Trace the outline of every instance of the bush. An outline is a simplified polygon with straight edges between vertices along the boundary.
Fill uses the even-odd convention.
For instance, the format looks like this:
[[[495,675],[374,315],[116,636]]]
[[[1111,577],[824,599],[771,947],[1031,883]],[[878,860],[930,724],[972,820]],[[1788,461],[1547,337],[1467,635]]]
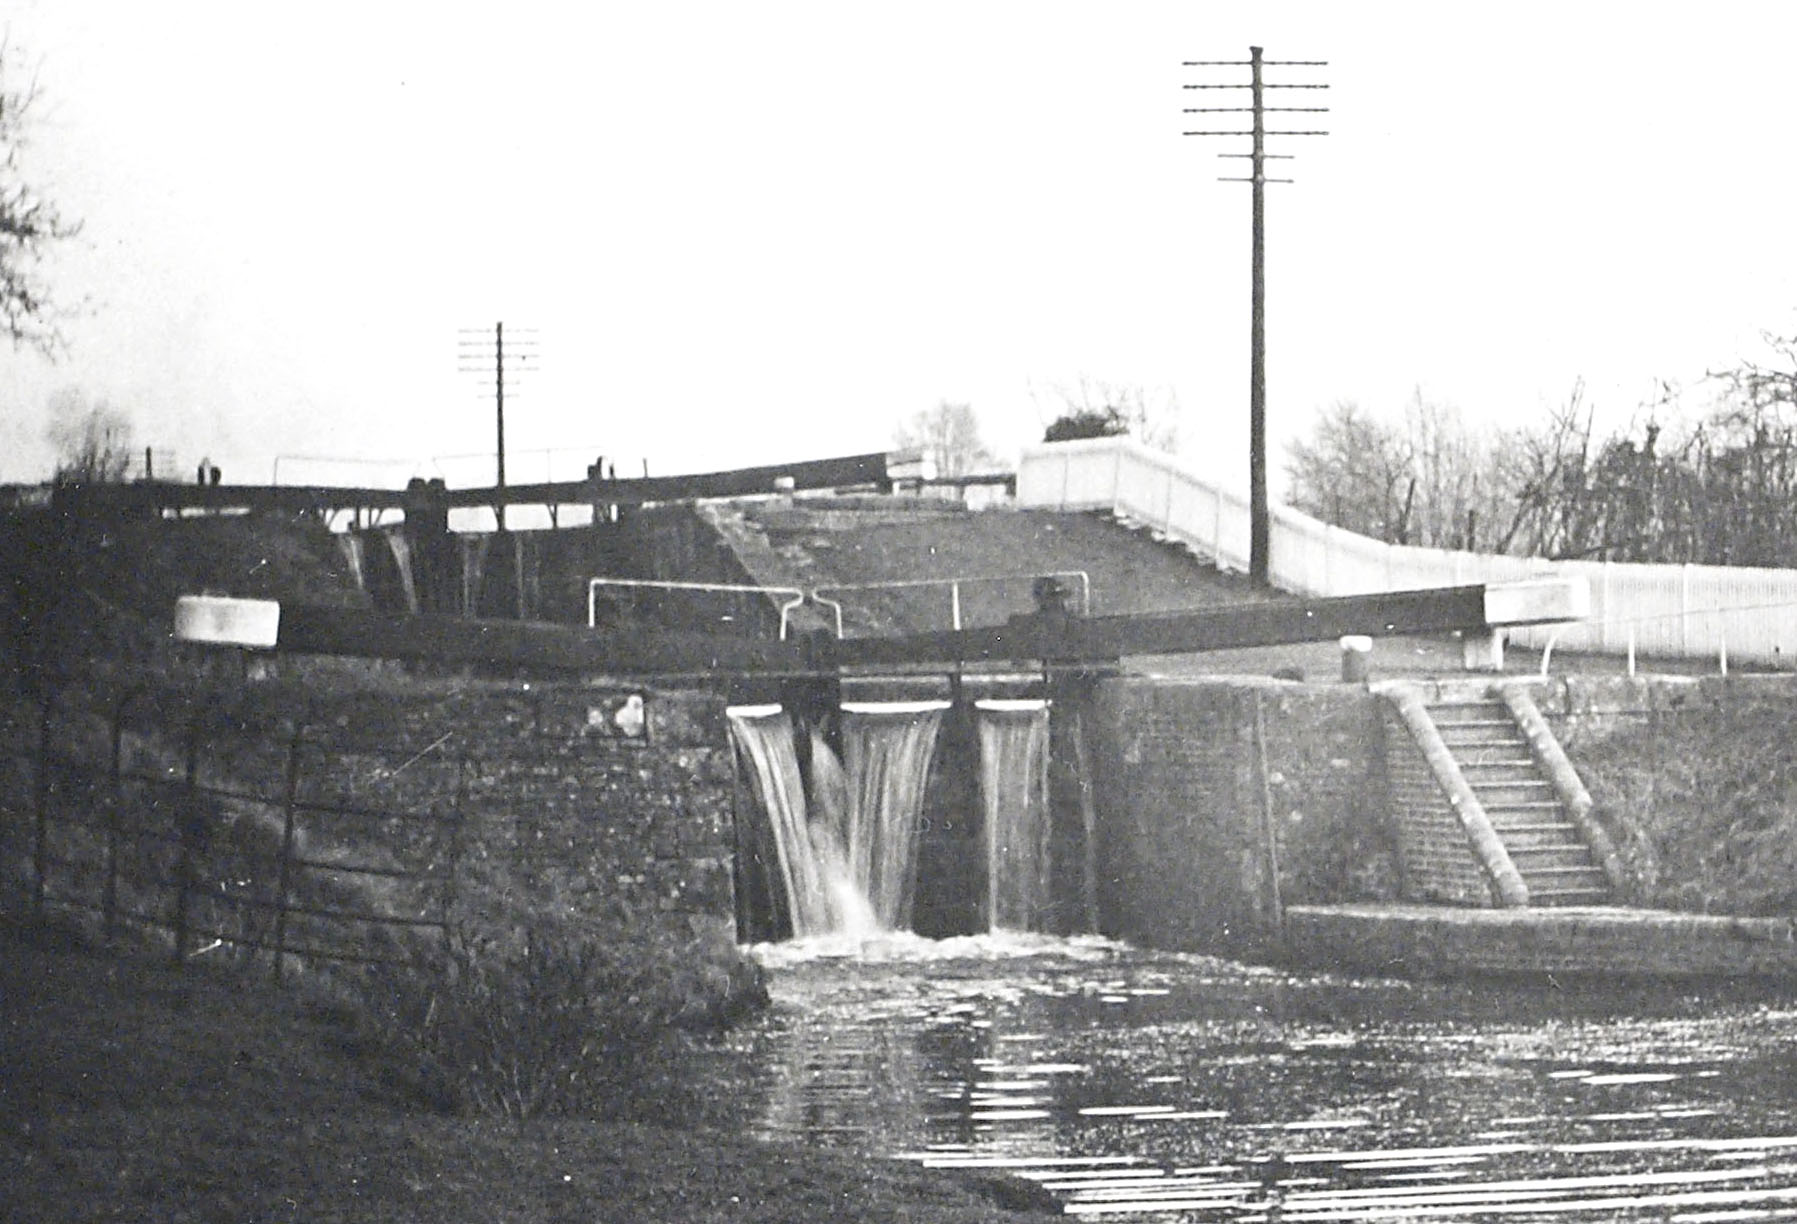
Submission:
[[[1043,442],[1051,442],[1121,436],[1129,432],[1128,422],[1118,408],[1110,407],[1102,410],[1082,409],[1068,412],[1051,423],[1045,431]]]
[[[512,1118],[605,1110],[611,1115],[650,1087],[652,1074],[669,1074],[665,1056],[682,1033],[721,1028],[768,1001],[760,971],[723,938],[685,937],[657,929],[600,929],[592,924],[537,916],[511,934],[458,930],[452,939],[445,976],[434,983],[414,1040],[465,1106]]]

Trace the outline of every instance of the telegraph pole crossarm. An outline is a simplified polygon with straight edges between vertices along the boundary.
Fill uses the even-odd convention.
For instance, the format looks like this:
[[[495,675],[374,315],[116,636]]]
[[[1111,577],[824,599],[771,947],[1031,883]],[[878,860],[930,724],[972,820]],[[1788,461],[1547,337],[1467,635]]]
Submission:
[[[490,368],[493,378],[496,435],[493,504],[497,540],[503,544],[508,539],[506,465],[505,403],[508,369],[515,372],[534,356],[530,350],[535,341],[527,339],[520,342],[516,330],[508,352],[504,323],[496,322],[491,332],[491,366],[486,366],[487,346],[485,341],[472,338],[486,335],[484,330],[465,330],[457,351],[465,363],[478,360],[480,364],[462,364],[462,372],[482,373]],[[527,607],[523,543],[516,539],[509,550],[501,549],[502,557],[509,552],[516,597],[516,616],[521,620],[526,619]]]
[[[509,350],[503,321],[494,324],[493,329],[464,329],[458,345],[458,355],[463,364],[458,367],[464,373],[491,374],[494,397],[496,438],[495,451],[495,496],[493,505],[497,531],[503,535],[507,529],[505,402],[510,370],[513,395],[517,396],[516,379],[534,358],[534,339],[528,338],[534,334],[530,329],[514,329]]]
[[[1250,159],[1252,172],[1247,176],[1223,177],[1219,181],[1248,182],[1252,188],[1252,230],[1250,352],[1250,580],[1260,587],[1270,586],[1270,513],[1266,467],[1264,192],[1267,182],[1291,183],[1291,178],[1267,178],[1266,160],[1290,160],[1292,155],[1267,152],[1266,141],[1270,138],[1328,135],[1327,131],[1307,128],[1266,128],[1266,115],[1327,114],[1327,106],[1267,106],[1265,96],[1270,89],[1325,90],[1328,84],[1312,82],[1268,82],[1262,72],[1268,67],[1310,69],[1328,66],[1326,61],[1264,59],[1262,49],[1255,45],[1246,61],[1184,61],[1187,69],[1249,68],[1247,82],[1197,82],[1182,85],[1187,90],[1250,90],[1250,106],[1194,106],[1182,108],[1185,115],[1241,114],[1252,118],[1248,128],[1200,128],[1183,131],[1183,136],[1249,138],[1251,151],[1226,153],[1220,156]]]

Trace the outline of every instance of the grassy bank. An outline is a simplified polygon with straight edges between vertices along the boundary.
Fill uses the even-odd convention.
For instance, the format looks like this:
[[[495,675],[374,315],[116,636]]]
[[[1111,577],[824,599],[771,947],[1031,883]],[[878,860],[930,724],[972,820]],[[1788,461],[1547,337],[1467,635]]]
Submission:
[[[70,936],[0,923],[0,1164],[0,1218],[39,1221],[352,1221],[547,1224],[551,1221],[898,1221],[994,1222],[1021,1218],[1000,1205],[1028,1191],[1007,1183],[958,1181],[898,1164],[754,1142],[709,1129],[640,1120],[642,1102],[623,1103],[627,1116],[516,1121],[460,1116],[404,1054],[369,1039],[352,1012],[305,988],[275,991],[241,975],[212,972],[199,960],[183,970],[95,953]]]
[[[1788,732],[1793,706],[1788,694],[1742,694],[1659,712],[1643,725],[1596,743],[1575,745],[1574,760],[1640,889],[1640,903],[1690,912],[1766,916],[1797,914],[1797,741]]]

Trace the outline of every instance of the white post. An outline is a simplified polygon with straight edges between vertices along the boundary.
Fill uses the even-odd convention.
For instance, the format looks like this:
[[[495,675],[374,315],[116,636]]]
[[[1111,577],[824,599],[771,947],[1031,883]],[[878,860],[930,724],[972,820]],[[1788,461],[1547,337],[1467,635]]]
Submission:
[[[1691,565],[1688,561],[1681,566],[1680,611],[1679,619],[1680,627],[1680,655],[1688,658],[1691,653],[1690,638],[1690,579]]]
[[[1484,635],[1468,630],[1462,638],[1463,654],[1463,669],[1469,671],[1485,671],[1502,672],[1504,663],[1504,637],[1502,628],[1492,627]]]
[[[1213,486],[1213,498],[1214,512],[1213,516],[1212,551],[1213,558],[1218,568],[1222,569],[1224,564],[1222,535],[1223,527],[1223,493],[1220,486]]]
[[[1601,564],[1601,615],[1598,632],[1600,652],[1610,647],[1610,611],[1613,606],[1611,598],[1611,562],[1607,558]],[[1631,628],[1630,639],[1630,649],[1632,654],[1633,633]]]

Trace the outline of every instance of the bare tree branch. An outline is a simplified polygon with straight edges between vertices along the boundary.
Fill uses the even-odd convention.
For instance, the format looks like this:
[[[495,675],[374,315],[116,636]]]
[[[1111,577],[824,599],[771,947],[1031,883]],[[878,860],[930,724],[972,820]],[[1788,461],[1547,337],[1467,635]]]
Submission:
[[[936,408],[918,412],[895,431],[894,440],[899,447],[918,450],[934,464],[939,476],[958,476],[974,474],[992,467],[997,461],[981,437],[977,416],[971,406],[943,401]]]
[[[50,247],[78,235],[81,224],[67,218],[28,181],[24,167],[32,116],[40,95],[35,75],[25,69],[9,42],[0,38],[0,325],[16,348],[31,348],[54,360],[67,348],[58,323],[60,311],[43,280],[43,265]]]

